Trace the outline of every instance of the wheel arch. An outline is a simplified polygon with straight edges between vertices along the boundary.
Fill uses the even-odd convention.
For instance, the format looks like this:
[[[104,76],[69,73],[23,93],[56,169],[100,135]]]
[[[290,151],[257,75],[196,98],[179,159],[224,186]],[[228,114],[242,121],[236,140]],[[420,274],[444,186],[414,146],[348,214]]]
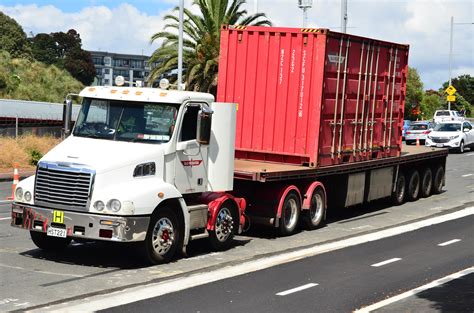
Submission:
[[[277,213],[276,216],[278,220],[281,218],[281,215],[284,202],[286,197],[291,191],[295,191],[297,194],[301,205],[302,203],[302,198],[300,190],[294,185],[288,185],[290,186],[286,186],[286,188],[281,190],[279,201],[277,209]]]
[[[153,215],[160,211],[161,209],[166,208],[171,208],[175,212],[179,223],[178,227],[183,231],[183,235],[181,236],[182,240],[180,245],[184,250],[187,245],[189,241],[189,213],[186,208],[183,198],[170,198],[162,201],[157,205],[153,211]]]
[[[307,210],[310,208],[312,195],[316,189],[316,188],[321,187],[323,191],[324,195],[324,209],[327,209],[327,193],[325,187],[323,183],[319,181],[313,181],[306,190],[302,204],[302,210]]]

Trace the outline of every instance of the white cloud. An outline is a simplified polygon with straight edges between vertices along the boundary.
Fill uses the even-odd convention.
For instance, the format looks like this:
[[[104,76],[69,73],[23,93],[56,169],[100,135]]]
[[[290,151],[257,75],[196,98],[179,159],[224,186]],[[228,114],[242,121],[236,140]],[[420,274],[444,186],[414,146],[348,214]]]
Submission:
[[[425,84],[425,88],[439,88],[443,82],[448,80],[449,35],[450,15],[455,16],[455,23],[464,22],[473,23],[473,0],[348,0],[348,32],[364,36],[402,43],[410,45],[409,65],[417,68]],[[148,45],[152,34],[163,29],[163,16],[171,11],[162,11],[154,15],[140,11],[132,4],[121,4],[116,7],[91,6],[74,13],[66,13],[52,6],[20,5],[9,7],[0,6],[0,10],[16,19],[24,28],[26,32],[45,32],[66,31],[72,27],[80,33],[85,49],[138,54],[150,54],[159,44]],[[297,6],[297,0],[247,0],[246,8],[252,15],[257,1],[259,11],[265,13],[275,26],[298,27],[302,26],[302,12]],[[460,74],[470,74],[474,76],[473,25],[457,24],[454,28],[454,45],[453,76]],[[340,24],[340,0],[313,0],[313,6],[308,12],[309,26],[330,28],[338,32]],[[185,0],[185,6],[196,13],[196,7],[190,7],[191,0]],[[177,4],[177,0],[156,0],[162,3]]]

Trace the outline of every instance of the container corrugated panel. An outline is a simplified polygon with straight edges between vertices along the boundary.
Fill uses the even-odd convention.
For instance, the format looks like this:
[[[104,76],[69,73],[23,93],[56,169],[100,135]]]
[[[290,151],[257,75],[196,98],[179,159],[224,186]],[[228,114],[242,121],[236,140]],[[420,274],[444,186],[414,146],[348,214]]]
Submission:
[[[401,132],[405,99],[408,55],[408,46],[333,32],[326,29],[305,29],[231,26],[222,28],[221,37],[217,101],[238,103],[236,139],[236,158],[306,165],[311,167],[326,166],[385,157],[399,156],[401,149]]]

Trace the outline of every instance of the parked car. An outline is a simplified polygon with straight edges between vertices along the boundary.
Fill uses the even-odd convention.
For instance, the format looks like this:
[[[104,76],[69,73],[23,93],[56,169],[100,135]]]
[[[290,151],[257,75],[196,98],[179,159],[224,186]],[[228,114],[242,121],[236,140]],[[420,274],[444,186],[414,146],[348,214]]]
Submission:
[[[432,128],[434,127],[432,123],[428,121],[420,121],[418,122],[413,122],[408,129],[405,134],[405,140],[406,144],[410,144],[415,143],[417,139],[419,140],[420,144],[424,144],[426,139],[426,136],[430,133]]]
[[[458,112],[453,110],[437,110],[434,115],[433,120],[435,124],[445,121],[463,121],[464,117]]]
[[[405,136],[406,132],[409,127],[411,123],[411,121],[409,120],[404,120],[402,131],[402,140],[405,140]]]
[[[447,147],[451,149],[455,149],[462,153],[463,153],[466,146],[474,146],[474,131],[473,126],[470,122],[466,121],[453,121],[451,122],[443,122],[436,125],[431,133],[427,135],[425,144],[426,146],[443,147]]]

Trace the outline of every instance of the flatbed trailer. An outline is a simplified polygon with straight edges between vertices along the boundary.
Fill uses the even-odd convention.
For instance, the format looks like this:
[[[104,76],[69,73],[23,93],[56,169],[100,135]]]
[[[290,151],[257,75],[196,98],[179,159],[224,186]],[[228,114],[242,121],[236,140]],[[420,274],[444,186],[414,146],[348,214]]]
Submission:
[[[263,224],[278,227],[283,235],[291,234],[297,226],[301,214],[307,228],[313,229],[323,225],[327,208],[348,207],[365,203],[379,199],[391,197],[394,204],[401,204],[406,201],[413,201],[421,197],[427,197],[434,193],[439,193],[444,185],[444,175],[448,150],[413,146],[403,146],[403,150],[400,156],[316,168],[287,164],[240,159],[235,160],[234,176],[235,180],[234,193],[246,199],[247,203],[246,214],[252,223]]]

